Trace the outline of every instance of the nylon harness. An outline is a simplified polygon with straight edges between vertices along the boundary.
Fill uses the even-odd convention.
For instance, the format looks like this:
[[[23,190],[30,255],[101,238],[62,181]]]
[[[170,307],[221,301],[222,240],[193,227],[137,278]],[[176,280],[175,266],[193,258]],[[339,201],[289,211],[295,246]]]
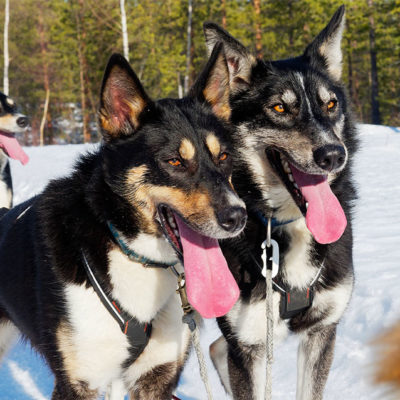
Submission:
[[[122,332],[127,338],[131,346],[130,353],[131,353],[130,362],[134,362],[144,350],[148,343],[151,336],[152,328],[152,321],[143,323],[123,309],[117,300],[106,294],[101,285],[95,271],[90,266],[84,251],[82,250],[82,257],[85,270],[92,286],[104,306],[119,325]],[[132,250],[126,245],[118,232],[112,224],[108,222],[108,226],[116,243],[124,254],[131,260],[139,263],[146,267],[167,269],[173,267],[178,262],[170,263],[163,263],[154,261],[139,255]]]

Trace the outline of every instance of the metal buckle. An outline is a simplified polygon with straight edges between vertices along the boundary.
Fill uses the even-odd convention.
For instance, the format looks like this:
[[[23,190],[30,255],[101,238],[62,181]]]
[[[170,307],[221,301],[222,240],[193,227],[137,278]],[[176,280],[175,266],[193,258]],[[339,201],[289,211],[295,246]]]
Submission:
[[[262,251],[263,249],[262,256],[263,265],[262,274],[266,278],[266,272],[267,268],[272,270],[272,279],[278,274],[279,270],[279,245],[275,240],[271,238],[271,219],[269,216],[268,220],[267,233],[267,237],[265,241],[261,245]],[[272,253],[267,258],[267,251]]]

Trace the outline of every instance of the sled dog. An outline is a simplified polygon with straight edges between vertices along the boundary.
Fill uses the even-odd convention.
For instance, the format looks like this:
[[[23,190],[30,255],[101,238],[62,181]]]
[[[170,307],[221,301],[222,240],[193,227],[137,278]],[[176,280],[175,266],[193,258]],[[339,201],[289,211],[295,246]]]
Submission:
[[[265,279],[261,272],[263,266],[261,244],[266,238],[266,226],[271,216],[272,237],[280,247],[280,269],[274,280],[273,301],[275,344],[290,332],[300,335],[297,366],[297,400],[321,400],[333,357],[337,325],[347,306],[352,292],[353,278],[351,209],[355,194],[351,176],[352,160],[357,142],[349,104],[341,78],[342,66],[341,38],[344,26],[344,7],[339,7],[329,23],[308,46],[302,56],[275,61],[257,59],[239,42],[214,23],[205,23],[204,28],[207,46],[210,52],[217,43],[223,43],[230,73],[231,97],[231,120],[237,129],[233,136],[237,157],[234,163],[233,183],[239,194],[245,201],[249,216],[244,236],[221,243],[224,254],[241,290],[240,299],[228,314],[217,320],[223,335],[210,346],[211,357],[226,390],[234,399],[264,399],[266,362],[266,293]]]
[[[133,399],[171,399],[188,352],[189,328],[182,321],[181,300],[176,292],[177,278],[173,272],[185,273],[187,295],[193,306],[204,316],[222,315],[237,299],[239,291],[219,248],[217,239],[233,237],[241,232],[246,222],[246,209],[230,183],[232,165],[230,143],[226,140],[229,114],[229,79],[226,61],[220,46],[212,55],[206,69],[188,97],[179,100],[167,99],[151,101],[135,74],[121,55],[112,55],[102,82],[99,116],[103,140],[98,150],[81,157],[71,175],[50,182],[41,194],[12,209],[0,219],[0,349],[5,349],[6,339],[19,330],[44,357],[56,377],[52,400],[96,399],[112,381],[121,382]]]
[[[13,192],[12,181],[8,157],[18,160],[25,165],[28,161],[28,157],[18,143],[15,137],[15,133],[23,132],[28,127],[28,118],[17,111],[18,109],[16,104],[13,99],[0,92],[0,177],[0,208],[5,207],[10,208],[12,204]]]

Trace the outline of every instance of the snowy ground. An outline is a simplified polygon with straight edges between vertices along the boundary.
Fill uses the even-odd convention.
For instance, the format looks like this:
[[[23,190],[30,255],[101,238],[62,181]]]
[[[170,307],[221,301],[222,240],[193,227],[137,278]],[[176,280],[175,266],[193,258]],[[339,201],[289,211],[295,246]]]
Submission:
[[[335,400],[339,397],[344,400],[370,400],[387,398],[380,389],[369,385],[373,359],[369,341],[400,317],[400,278],[400,129],[364,125],[360,127],[361,149],[357,156],[355,176],[360,196],[356,209],[355,222],[355,253],[356,285],[351,303],[339,327],[335,357],[326,390],[325,400]],[[14,347],[0,367],[0,400],[50,399],[53,383],[52,376],[40,357],[35,354],[27,344],[20,343]],[[32,160],[25,168],[12,161],[12,167],[16,204],[39,192],[50,178],[61,176],[69,170],[77,154],[90,147],[81,145],[25,149]],[[293,337],[275,349],[273,399],[294,399],[296,382],[296,338]],[[200,400],[207,399],[199,377],[196,359],[192,355],[185,368],[177,393],[184,400]],[[208,345],[220,335],[214,321],[207,321],[202,334],[203,351],[207,353]],[[227,399],[210,362],[208,363],[215,400]]]

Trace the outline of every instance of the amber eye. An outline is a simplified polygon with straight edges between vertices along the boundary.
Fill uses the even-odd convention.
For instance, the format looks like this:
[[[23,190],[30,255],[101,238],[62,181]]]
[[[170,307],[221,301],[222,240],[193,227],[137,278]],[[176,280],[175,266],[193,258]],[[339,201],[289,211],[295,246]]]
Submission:
[[[277,113],[281,113],[285,112],[285,109],[283,105],[282,104],[278,104],[273,107],[275,111],[279,112]]]
[[[328,110],[332,110],[335,106],[336,105],[336,101],[334,100],[330,100],[328,104],[327,103],[327,108]]]
[[[177,166],[181,165],[181,161],[179,159],[175,158],[168,160],[168,163],[173,166]]]
[[[224,161],[228,158],[228,154],[224,152],[225,153],[222,153],[220,154],[219,159],[220,161]]]

